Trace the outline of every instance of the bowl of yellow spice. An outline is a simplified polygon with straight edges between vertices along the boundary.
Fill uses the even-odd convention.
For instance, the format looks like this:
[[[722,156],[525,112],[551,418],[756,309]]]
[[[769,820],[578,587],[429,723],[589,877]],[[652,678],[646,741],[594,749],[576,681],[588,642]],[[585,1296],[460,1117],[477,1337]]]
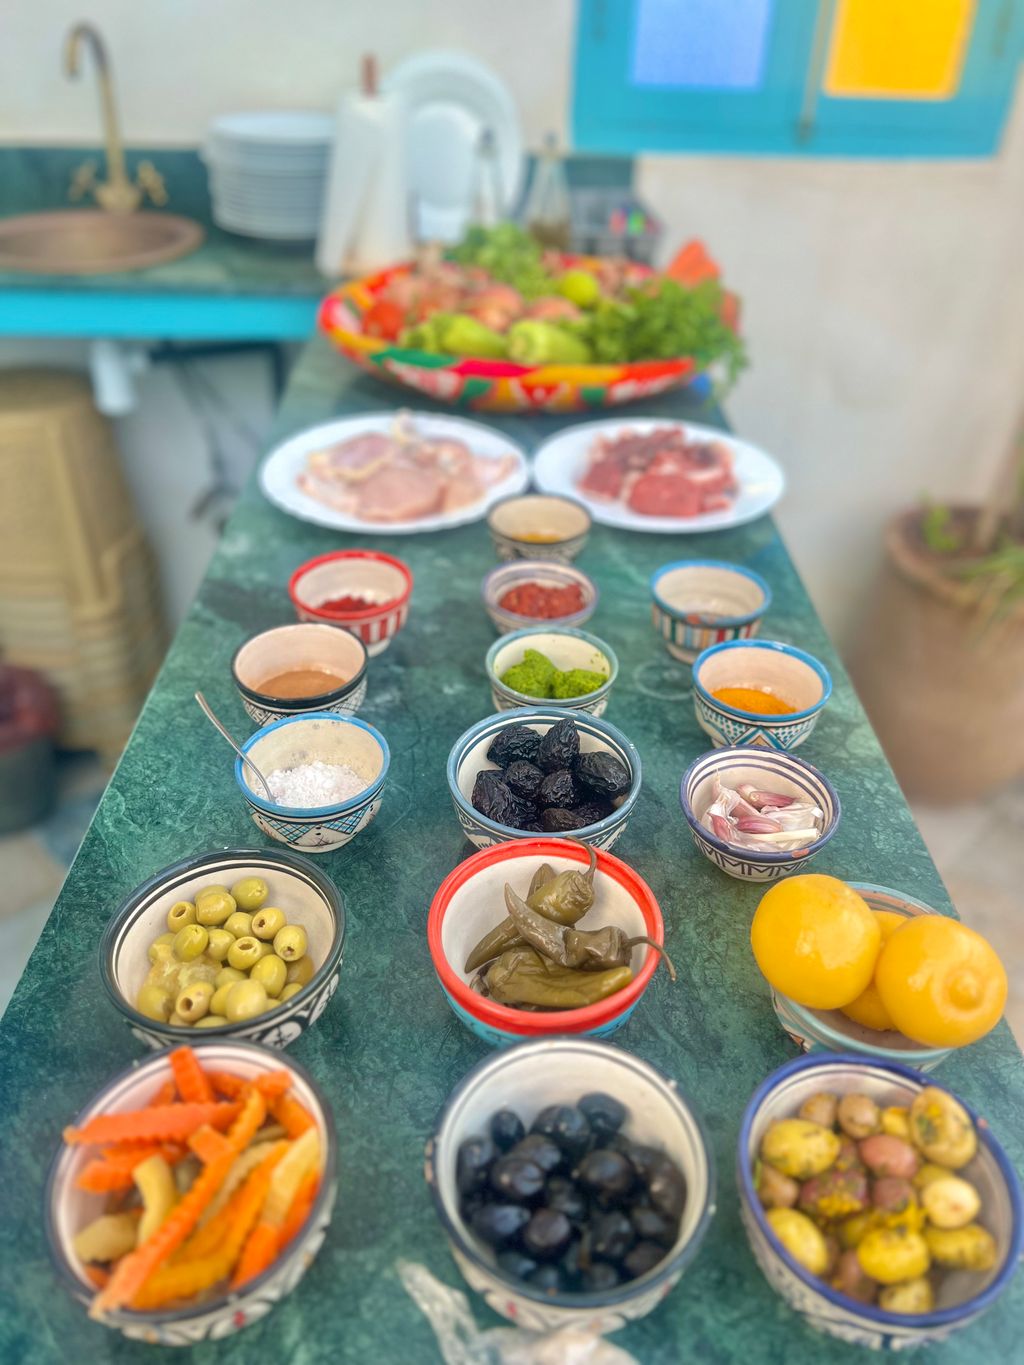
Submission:
[[[598,637],[577,629],[531,627],[503,635],[488,650],[485,663],[495,708],[500,711],[535,705],[540,700],[554,700],[564,709],[585,711],[598,717],[604,713],[618,672],[618,660],[612,648]]]
[[[582,504],[563,496],[531,493],[508,497],[494,504],[488,516],[488,524],[496,553],[504,561],[519,559],[549,559],[570,563],[581,550],[587,539],[591,525],[590,515]]]
[[[747,746],[792,750],[807,740],[832,692],[832,681],[827,669],[812,655],[786,643],[756,640],[735,640],[712,646],[700,653],[693,665],[694,706],[698,723],[710,737],[714,747]]]

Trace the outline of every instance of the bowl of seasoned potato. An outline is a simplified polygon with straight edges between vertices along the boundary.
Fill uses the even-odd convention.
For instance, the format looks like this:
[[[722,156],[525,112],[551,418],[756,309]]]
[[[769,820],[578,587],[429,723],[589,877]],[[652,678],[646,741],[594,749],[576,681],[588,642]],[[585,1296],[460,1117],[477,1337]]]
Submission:
[[[814,1327],[838,1339],[876,1349],[900,1349],[943,1341],[992,1306],[1008,1284],[1020,1258],[1024,1233],[1021,1188],[1015,1171],[986,1123],[969,1107],[921,1073],[903,1065],[839,1054],[801,1058],[776,1070],[757,1088],[744,1113],[738,1144],[737,1169],[742,1219],[754,1255],[769,1284]]]

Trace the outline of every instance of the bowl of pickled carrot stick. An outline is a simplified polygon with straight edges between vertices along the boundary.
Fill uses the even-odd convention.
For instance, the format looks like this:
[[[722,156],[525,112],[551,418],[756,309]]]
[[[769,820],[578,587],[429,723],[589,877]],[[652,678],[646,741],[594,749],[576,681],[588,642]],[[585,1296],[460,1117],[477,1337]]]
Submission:
[[[828,669],[810,654],[791,645],[773,641],[742,639],[713,645],[698,655],[692,666],[694,704],[697,721],[711,739],[714,747],[757,747],[792,750],[808,739],[831,695],[832,683]]]
[[[135,1340],[171,1346],[190,1346],[207,1339],[219,1339],[260,1319],[294,1288],[324,1241],[336,1192],[336,1139],[330,1109],[305,1069],[253,1044],[224,1041],[164,1051],[123,1072],[106,1084],[67,1127],[48,1179],[45,1198],[46,1238],[60,1279],[93,1318]]]

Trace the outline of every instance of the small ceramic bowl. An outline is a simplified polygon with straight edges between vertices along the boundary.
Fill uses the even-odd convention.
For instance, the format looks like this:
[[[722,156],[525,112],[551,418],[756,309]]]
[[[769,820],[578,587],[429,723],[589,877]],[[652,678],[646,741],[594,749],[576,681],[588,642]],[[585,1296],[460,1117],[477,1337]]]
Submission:
[[[482,997],[469,984],[476,971],[467,974],[463,966],[473,947],[503,918],[503,889],[507,881],[524,897],[535,869],[545,861],[557,872],[590,866],[585,849],[553,837],[536,837],[496,845],[470,856],[452,871],[435,893],[428,916],[427,937],[435,972],[453,1012],[469,1030],[492,1046],[502,1046],[529,1038],[558,1034],[611,1035],[629,1018],[659,965],[659,954],[642,944],[634,948],[631,965],[635,977],[628,987],[596,1004],[570,1010],[534,1012],[516,1009]],[[603,851],[596,851],[595,901],[580,927],[593,930],[617,923],[632,936],[645,935],[663,944],[664,926],[659,906],[649,886],[621,860]]]
[[[882,1061],[904,1063],[924,1072],[933,1070],[957,1049],[928,1047],[913,1041],[898,1031],[878,1031],[857,1023],[839,1010],[817,1010],[802,1006],[773,989],[772,1002],[779,1022],[792,1041],[805,1052],[852,1052]],[[883,910],[906,916],[938,913],[925,903],[903,893],[868,883],[850,882],[851,886],[864,898],[873,910]]]
[[[275,851],[219,850],[187,858],[159,871],[129,894],[108,922],[99,946],[100,976],[108,996],[136,1038],[152,1048],[211,1039],[242,1039],[275,1048],[286,1048],[322,1015],[338,987],[347,925],[343,893],[307,859],[295,854]],[[161,1023],[139,1012],[133,1005],[149,971],[148,948],[167,929],[166,913],[179,900],[191,900],[202,887],[212,884],[231,885],[248,876],[260,876],[269,887],[268,903],[283,909],[288,922],[300,925],[306,932],[315,970],[308,984],[283,1004],[250,1020],[207,1030]]]
[[[715,1211],[715,1172],[703,1127],[677,1085],[650,1064],[607,1043],[589,1039],[564,1037],[533,1041],[496,1053],[478,1064],[448,1096],[426,1150],[425,1175],[456,1264],[468,1284],[497,1312],[526,1330],[547,1331],[575,1327],[606,1334],[651,1312],[672,1290],[696,1255]],[[512,1108],[528,1127],[541,1109],[552,1104],[571,1104],[591,1091],[607,1092],[630,1111],[623,1131],[628,1137],[664,1151],[677,1165],[686,1179],[687,1197],[676,1241],[659,1264],[640,1278],[607,1291],[585,1294],[549,1294],[509,1277],[497,1264],[493,1252],[474,1237],[459,1213],[455,1176],[457,1152],[464,1140],[485,1133],[490,1116],[498,1109]]]
[[[730,748],[714,749],[695,760],[684,773],[680,788],[680,803],[696,847],[714,864],[733,878],[754,882],[772,882],[794,871],[804,871],[809,861],[828,843],[837,830],[841,812],[839,798],[833,786],[820,771],[802,759],[782,751]],[[823,829],[817,840],[795,851],[763,852],[739,848],[718,838],[701,821],[712,801],[714,777],[716,773],[723,785],[734,789],[749,782],[753,786],[815,803],[824,813]]]
[[[602,715],[607,707],[612,687],[618,675],[618,661],[612,648],[597,637],[581,631],[565,628],[542,628],[531,627],[500,637],[488,650],[485,663],[494,703],[498,711],[542,704],[543,700],[514,690],[501,681],[501,675],[514,665],[520,663],[527,649],[533,649],[545,655],[560,670],[584,669],[606,675],[608,681],[593,691],[577,697],[558,699],[557,704],[564,709],[585,711],[596,716]]]
[[[233,679],[247,713],[259,726],[284,717],[319,711],[353,716],[364,702],[367,689],[367,651],[357,638],[331,626],[305,623],[282,626],[264,631],[245,641],[234,654],[231,666]],[[346,680],[339,688],[306,697],[280,698],[260,689],[267,680],[289,670],[322,669]]]
[[[235,778],[256,826],[269,837],[307,853],[325,853],[342,847],[369,825],[379,811],[391,757],[385,738],[372,726],[358,719],[326,713],[313,714],[276,721],[255,732],[241,747],[264,774],[317,761],[349,766],[367,781],[366,789],[347,799],[327,806],[304,808],[273,804],[240,758],[235,760]]]
[[[552,561],[520,559],[497,567],[485,576],[482,585],[482,595],[487,613],[498,632],[503,635],[531,625],[550,628],[554,625],[580,627],[593,615],[599,596],[596,585],[586,574],[570,565]],[[581,589],[584,605],[580,610],[557,618],[531,618],[508,611],[499,605],[500,599],[512,589],[528,583],[538,583],[546,587],[565,588],[576,584]]]
[[[765,580],[752,571],[727,562],[708,560],[680,560],[662,566],[651,576],[652,621],[668,652],[681,662],[692,663],[703,650],[717,643],[753,637],[760,629],[761,621],[771,602],[771,592]]]
[[[406,623],[413,584],[413,575],[407,565],[395,557],[378,551],[352,549],[328,553],[307,561],[292,574],[288,587],[289,595],[300,621],[315,621],[342,627],[360,639],[371,657],[384,652],[393,637]],[[345,596],[360,597],[375,605],[356,611],[326,609],[323,603]]]
[[[982,1200],[981,1222],[997,1240],[998,1262],[990,1272],[944,1272],[933,1312],[913,1315],[898,1314],[856,1301],[812,1274],[789,1254],[772,1232],[754,1188],[752,1172],[764,1132],[773,1121],[794,1116],[803,1102],[816,1092],[865,1093],[881,1106],[908,1105],[928,1081],[920,1072],[893,1062],[869,1061],[845,1054],[796,1059],[770,1074],[755,1091],[744,1113],[738,1142],[737,1169],[741,1217],[754,1255],[770,1286],[814,1328],[847,1343],[877,1349],[902,1350],[941,1342],[979,1317],[1003,1292],[1016,1268],[1024,1239],[1024,1215],[1019,1181],[1005,1153],[984,1120],[961,1099],[977,1127],[979,1144],[976,1156],[959,1173],[976,1186]]]
[[[487,751],[498,732],[510,725],[525,724],[543,734],[561,719],[570,718],[576,723],[581,752],[604,751],[612,753],[629,769],[632,779],[629,791],[614,812],[601,821],[570,832],[572,838],[605,849],[611,848],[625,829],[641,788],[641,766],[639,752],[623,733],[605,721],[584,712],[544,706],[499,712],[475,724],[458,739],[450,752],[447,765],[448,785],[457,816],[467,838],[479,849],[511,840],[535,839],[538,834],[498,823],[481,814],[470,804],[477,773],[495,766],[487,758]]]
[[[494,505],[488,515],[488,524],[496,553],[502,561],[512,561],[517,559],[571,561],[578,555],[587,540],[591,526],[591,517],[583,505],[569,498],[547,494],[530,493],[503,499]]]
[[[809,737],[833,689],[829,673],[819,661],[806,652],[788,644],[756,640],[735,640],[706,648],[693,663],[694,702],[697,721],[711,738],[714,747],[749,746],[789,750],[797,747]],[[769,691],[798,709],[781,715],[768,715],[738,709],[715,699],[712,692],[729,687],[745,687]]]
[[[267,1270],[239,1289],[190,1306],[143,1312],[126,1309],[112,1313],[103,1321],[127,1338],[149,1344],[187,1347],[218,1340],[260,1320],[293,1290],[314,1259],[325,1238],[335,1200],[337,1176],[337,1142],[331,1111],[322,1092],[304,1068],[274,1052],[236,1040],[198,1041],[194,1048],[203,1066],[249,1078],[284,1068],[292,1075],[293,1095],[314,1115],[325,1159],[321,1184],[304,1227]],[[75,1182],[95,1150],[84,1146],[62,1146],[49,1171],[44,1200],[46,1238],[59,1278],[75,1300],[87,1308],[96,1292],[72,1246],[77,1232],[104,1211],[106,1197],[78,1189]],[[96,1114],[129,1111],[146,1106],[170,1074],[169,1050],[151,1055],[113,1077],[72,1121],[77,1128]]]

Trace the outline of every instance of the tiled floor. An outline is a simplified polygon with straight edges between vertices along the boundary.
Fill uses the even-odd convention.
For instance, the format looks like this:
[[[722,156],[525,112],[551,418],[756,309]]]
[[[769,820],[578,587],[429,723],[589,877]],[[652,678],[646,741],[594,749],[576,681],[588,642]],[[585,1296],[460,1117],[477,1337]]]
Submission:
[[[1010,978],[1010,998],[1006,1015],[1019,1041],[1024,1041],[1024,935],[1020,931],[1024,893],[1024,783],[983,801],[963,808],[914,807],[915,817],[963,920],[988,937],[1003,959]],[[80,755],[64,757],[60,770],[60,800],[56,811],[45,822],[29,831],[0,838],[0,882],[6,890],[0,901],[0,1013],[6,1006],[90,820],[106,781],[106,774],[94,757]]]

